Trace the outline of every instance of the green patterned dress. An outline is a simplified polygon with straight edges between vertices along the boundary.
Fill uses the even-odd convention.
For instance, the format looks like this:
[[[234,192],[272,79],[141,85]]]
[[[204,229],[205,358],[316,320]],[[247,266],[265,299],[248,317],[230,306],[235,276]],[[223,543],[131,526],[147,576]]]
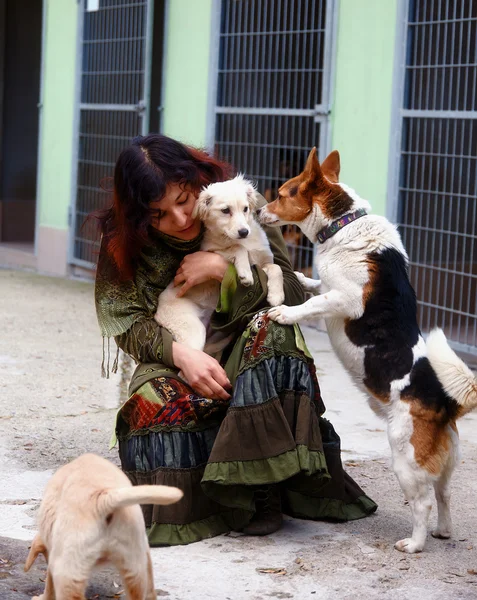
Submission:
[[[223,354],[222,363],[233,386],[232,400],[214,400],[198,396],[179,375],[172,361],[172,335],[154,321],[158,295],[172,279],[184,255],[200,249],[201,236],[190,242],[185,242],[151,231],[155,243],[144,249],[137,267],[135,281],[115,283],[113,265],[105,251],[101,250],[96,281],[96,304],[99,323],[104,338],[114,337],[118,346],[135,359],[138,365],[130,384],[129,397],[118,413],[116,431],[122,468],[134,484],[161,484],[177,486],[184,491],[183,500],[171,506],[143,506],[150,545],[185,544],[244,527],[255,514],[254,489],[263,483],[280,485],[283,513],[305,519],[351,520],[365,517],[376,510],[376,505],[343,470],[340,457],[340,440],[333,427],[323,416],[324,410],[313,362],[298,326],[283,326],[269,320],[266,312],[267,278],[260,268],[254,267],[254,285],[246,289],[237,281],[234,267],[230,266],[222,283],[221,297],[212,320],[212,329],[227,335],[234,333],[235,339]],[[283,269],[287,305],[303,303],[303,291],[291,268],[282,236],[278,229],[266,229],[275,260]]]

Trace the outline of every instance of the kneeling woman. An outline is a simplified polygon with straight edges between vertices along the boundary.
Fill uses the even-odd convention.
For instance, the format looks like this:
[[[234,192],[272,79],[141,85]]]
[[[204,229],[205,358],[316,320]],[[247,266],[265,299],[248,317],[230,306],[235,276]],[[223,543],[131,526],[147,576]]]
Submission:
[[[376,505],[342,469],[339,438],[329,421],[322,417],[324,410],[313,362],[298,327],[278,325],[267,318],[267,276],[254,266],[254,285],[243,288],[235,277],[235,269],[220,256],[200,251],[202,225],[192,214],[201,186],[230,178],[230,169],[205,153],[158,134],[137,138],[120,154],[115,168],[113,205],[100,216],[103,236],[96,281],[96,302],[98,318],[103,337],[114,337],[118,346],[138,363],[130,384],[129,398],[119,412],[116,429],[122,468],[134,484],[161,484],[177,486],[185,492],[181,502],[168,506],[144,507],[150,545],[186,544],[236,529],[252,535],[266,535],[280,529],[283,513],[306,519],[358,519],[375,511]],[[219,360],[174,341],[170,333],[154,321],[158,296],[173,279],[182,291],[212,278],[221,281],[221,296],[210,327],[214,333],[235,336]],[[284,272],[286,305],[303,303],[303,291],[291,267],[280,230],[266,229],[275,261]]]

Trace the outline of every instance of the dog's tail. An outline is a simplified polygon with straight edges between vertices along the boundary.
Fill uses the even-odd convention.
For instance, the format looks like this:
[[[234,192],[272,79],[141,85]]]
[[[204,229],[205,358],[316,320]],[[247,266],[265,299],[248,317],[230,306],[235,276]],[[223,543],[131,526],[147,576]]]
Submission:
[[[426,342],[428,359],[446,393],[458,403],[462,407],[462,411],[459,416],[463,415],[477,407],[477,381],[472,372],[467,366],[455,353],[450,347],[444,334],[441,329],[434,329],[429,335]]]
[[[165,505],[172,504],[180,500],[183,496],[183,492],[179,489],[175,487],[160,485],[141,485],[136,486],[116,488],[108,490],[101,494],[98,501],[98,508],[101,514],[105,516],[112,512],[117,508],[124,507],[136,504],[152,504]]]
[[[40,553],[43,553],[47,559],[47,550],[38,533],[33,540],[30,549],[27,559],[24,566],[24,572],[28,572],[34,562]]]

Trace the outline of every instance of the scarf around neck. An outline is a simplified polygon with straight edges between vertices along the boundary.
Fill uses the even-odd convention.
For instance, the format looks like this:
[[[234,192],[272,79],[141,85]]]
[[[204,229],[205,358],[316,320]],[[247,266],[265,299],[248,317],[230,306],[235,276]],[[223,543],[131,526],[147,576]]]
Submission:
[[[151,244],[144,247],[139,256],[134,279],[125,281],[118,281],[116,275],[116,268],[102,240],[100,251],[96,276],[95,291],[95,301],[97,317],[102,336],[106,338],[114,337],[125,332],[140,318],[153,318],[157,308],[157,301],[159,295],[173,279],[178,268],[185,255],[200,250],[203,235],[203,231],[193,240],[185,241],[169,236],[151,228],[150,234]]]

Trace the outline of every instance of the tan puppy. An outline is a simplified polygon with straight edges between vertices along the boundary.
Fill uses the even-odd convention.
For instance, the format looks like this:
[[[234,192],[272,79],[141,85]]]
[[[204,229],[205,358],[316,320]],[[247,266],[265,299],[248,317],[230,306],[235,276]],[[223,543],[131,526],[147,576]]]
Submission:
[[[143,515],[139,504],[171,504],[178,501],[184,494],[175,487],[145,485],[133,487],[127,476],[109,461],[92,454],[85,454],[59,469],[46,486],[45,494],[39,510],[39,531],[33,541],[25,566],[25,571],[29,570],[39,553],[43,553],[48,563],[45,592],[32,600],[84,600],[84,594],[91,571],[97,565],[112,563],[120,571],[129,600],[156,600],[156,595],[154,587],[152,566]]]

